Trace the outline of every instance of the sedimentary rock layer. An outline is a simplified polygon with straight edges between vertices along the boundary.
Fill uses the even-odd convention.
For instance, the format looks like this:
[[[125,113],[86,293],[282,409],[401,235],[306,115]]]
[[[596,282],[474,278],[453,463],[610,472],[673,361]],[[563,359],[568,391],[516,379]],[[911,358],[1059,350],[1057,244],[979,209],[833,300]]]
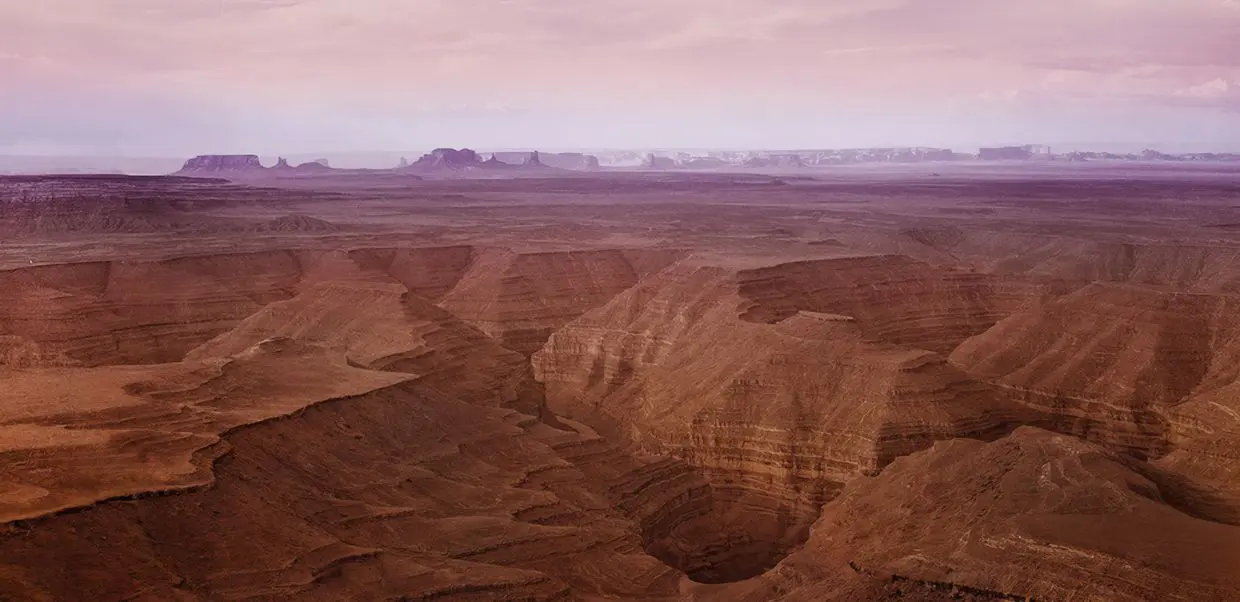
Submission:
[[[542,346],[552,332],[593,307],[600,306],[622,291],[632,286],[644,275],[659,270],[673,261],[678,254],[669,251],[615,250],[518,254],[502,250],[491,250],[478,254],[459,283],[438,301],[441,306],[500,341],[506,346],[522,353],[531,354]]]
[[[757,599],[799,600],[832,599],[840,592],[831,584],[848,583],[848,573],[861,569],[991,593],[1011,599],[1224,600],[1240,596],[1240,528],[1194,518],[1168,505],[1161,487],[1135,470],[1131,461],[1074,438],[1027,427],[993,443],[964,440],[936,443],[933,448],[894,461],[881,475],[852,482],[839,497],[825,507],[805,548],[787,559],[778,570],[742,588],[701,596],[720,600]]]

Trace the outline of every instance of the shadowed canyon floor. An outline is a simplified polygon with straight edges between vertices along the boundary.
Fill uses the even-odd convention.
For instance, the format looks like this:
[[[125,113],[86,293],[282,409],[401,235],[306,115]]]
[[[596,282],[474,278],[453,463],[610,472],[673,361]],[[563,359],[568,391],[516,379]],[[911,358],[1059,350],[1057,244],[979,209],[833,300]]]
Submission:
[[[1097,167],[1029,173],[1010,168],[926,174],[866,169],[807,171],[799,175],[607,172],[485,180],[349,176],[236,182],[210,178],[0,177],[0,599],[11,600],[883,600],[1237,600],[1240,588],[1240,175],[1221,171]]]

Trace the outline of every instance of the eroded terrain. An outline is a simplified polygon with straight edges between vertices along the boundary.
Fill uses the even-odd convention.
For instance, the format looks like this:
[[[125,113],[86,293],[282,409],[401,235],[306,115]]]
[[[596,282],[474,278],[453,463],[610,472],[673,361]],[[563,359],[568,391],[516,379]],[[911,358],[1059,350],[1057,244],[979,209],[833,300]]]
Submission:
[[[26,177],[0,180],[0,598],[18,600],[408,599],[413,600],[1240,600],[1240,180],[1230,172],[1098,168],[1067,173],[821,171],[794,176],[602,172],[487,180],[332,177],[236,183],[210,178]]]

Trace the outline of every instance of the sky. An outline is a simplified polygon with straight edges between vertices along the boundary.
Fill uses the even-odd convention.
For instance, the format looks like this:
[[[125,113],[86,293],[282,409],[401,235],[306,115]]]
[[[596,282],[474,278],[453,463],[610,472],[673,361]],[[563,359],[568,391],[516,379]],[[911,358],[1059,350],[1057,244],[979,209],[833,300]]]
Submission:
[[[991,144],[1043,143],[1058,149],[1155,146],[1170,152],[1240,150],[1240,0],[0,0],[0,154],[171,156],[231,152],[278,154],[456,147],[493,148],[827,148],[877,146],[942,146],[967,151]]]

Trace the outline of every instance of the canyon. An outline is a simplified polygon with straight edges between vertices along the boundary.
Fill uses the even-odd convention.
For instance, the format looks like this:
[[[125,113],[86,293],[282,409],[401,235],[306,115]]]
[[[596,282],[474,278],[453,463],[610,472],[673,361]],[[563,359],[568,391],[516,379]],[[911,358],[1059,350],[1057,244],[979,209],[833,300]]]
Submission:
[[[440,149],[395,170],[344,170],[315,165],[263,167],[255,156],[202,156],[174,176],[0,176],[0,597],[7,600],[532,600],[761,601],[968,600],[1240,600],[1240,174],[1230,164],[917,166],[892,169],[804,167],[796,171],[601,171],[590,155],[481,156],[470,150]]]

